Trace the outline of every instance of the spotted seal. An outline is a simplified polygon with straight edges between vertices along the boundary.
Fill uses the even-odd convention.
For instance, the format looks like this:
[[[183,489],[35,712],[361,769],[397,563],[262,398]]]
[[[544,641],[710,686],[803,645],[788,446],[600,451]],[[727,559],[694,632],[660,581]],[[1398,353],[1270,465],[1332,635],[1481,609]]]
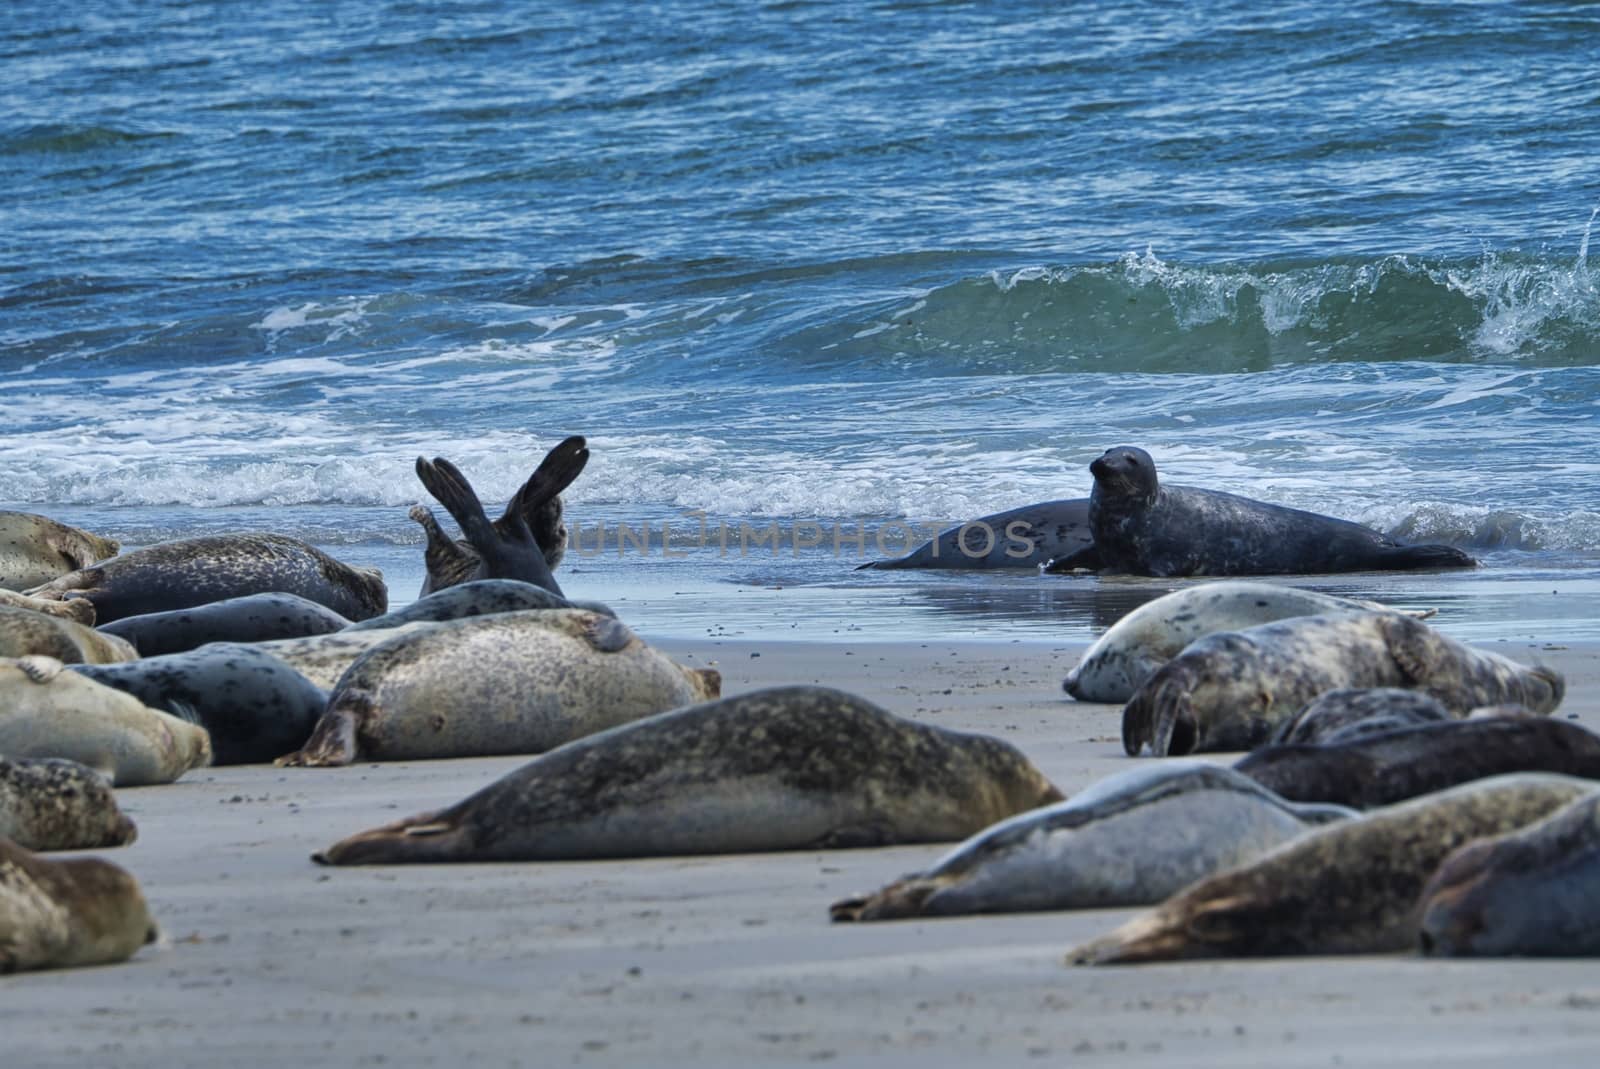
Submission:
[[[15,607],[69,620],[87,626],[93,626],[97,620],[93,603],[85,599],[77,598],[61,601],[33,597],[6,589],[0,589],[0,606]]]
[[[864,921],[974,913],[1099,908],[1156,903],[1198,879],[1250,859],[1317,826],[1358,815],[1352,810],[1334,806],[1302,806],[1289,803],[1237,772],[1208,763],[1177,761],[1142,767],[1110,776],[1063,802],[1019,814],[989,827],[952,850],[926,871],[903,877],[872,894],[843,899],[829,911],[834,921]]]
[[[1402,687],[1427,691],[1458,716],[1482,705],[1514,700],[1535,711],[1549,712],[1559,704],[1566,688],[1562,676],[1550,668],[1524,666],[1497,654],[1468,647],[1407,616],[1386,612],[1354,612],[1286,619],[1239,631],[1215,633],[1195,641],[1145,682],[1123,709],[1122,734],[1125,751],[1133,756],[1147,743],[1156,756],[1250,748],[1266,743],[1281,722],[1327,691],[1347,687]]]
[[[66,663],[106,664],[134,660],[140,655],[135,648],[120,637],[105,633],[63,617],[48,615],[0,603],[0,657],[15,658],[35,654],[52,657]]]
[[[324,635],[270,641],[254,644],[256,648],[283,662],[325,692],[331,691],[344,673],[357,658],[371,649],[399,635],[437,626],[435,622],[415,621],[381,629],[348,629]]]
[[[1464,843],[1525,827],[1576,799],[1600,790],[1594,782],[1551,774],[1529,773],[1478,780],[1308,833],[1242,866],[1202,879],[1104,937],[1073,950],[1068,959],[1075,964],[1114,964],[1183,959],[1311,954],[1379,953],[1406,949],[1417,944],[1421,891],[1443,859]]]
[[[105,964],[124,961],[159,936],[137,881],[122,868],[97,858],[78,858],[56,861],[44,859],[8,840],[0,839],[0,973],[37,969]]]
[[[345,765],[356,759],[395,760],[543,752],[580,736],[720,694],[720,676],[715,670],[684,668],[644,643],[621,621],[582,610],[533,610],[450,621],[401,635],[374,647],[352,663],[329,696],[326,710],[301,750],[281,757],[279,765],[302,767]]]
[[[0,838],[9,839],[28,850],[41,851],[83,849],[121,846],[133,842],[138,834],[134,822],[120,810],[110,783],[98,772],[74,761],[59,759],[0,759]]]
[[[1109,449],[1089,466],[1095,481],[1090,497],[1089,520],[1094,545],[1046,563],[1042,570],[1052,574],[1087,569],[1103,572],[1164,577],[1327,573],[1476,566],[1476,561],[1461,550],[1445,545],[1407,545],[1356,523],[1229,494],[1159,482],[1152,457],[1142,449],[1126,446]]]
[[[351,621],[322,604],[291,593],[268,591],[162,612],[126,616],[100,626],[100,631],[127,640],[145,657],[181,653],[212,642],[259,642],[332,633],[351,625]]]
[[[1296,745],[1311,746],[1330,745],[1419,725],[1453,719],[1457,716],[1437,698],[1427,692],[1395,687],[1340,688],[1323,693],[1280,724],[1269,740],[1270,745]]]
[[[378,569],[350,567],[300,539],[274,534],[231,534],[175,540],[144,547],[60,577],[26,593],[47,598],[83,597],[93,602],[101,625],[130,616],[184,609],[214,601],[271,591],[295,594],[321,604],[350,619],[359,620],[378,615],[387,610],[387,591]]]
[[[326,864],[583,859],[828,848],[958,840],[1002,818],[1061,799],[1060,793],[1014,746],[989,736],[956,732],[904,719],[854,695],[823,686],[767,688],[662,714],[585,737],[547,753],[453,806],[349,837],[314,857]]]
[[[902,556],[867,562],[857,569],[961,569],[1036,568],[1053,559],[1075,553],[1093,544],[1088,525],[1088,498],[1054,500],[1028,505],[985,516],[948,529]]]
[[[62,575],[115,555],[121,549],[118,542],[37,514],[0,510],[0,589],[23,591],[48,582]]]
[[[366,630],[393,628],[408,623],[425,621],[436,622],[505,612],[538,609],[584,609],[608,616],[616,616],[610,608],[597,602],[572,601],[533,584],[513,579],[471,580],[434,591],[401,608],[378,617],[352,624],[343,630],[346,634]]]

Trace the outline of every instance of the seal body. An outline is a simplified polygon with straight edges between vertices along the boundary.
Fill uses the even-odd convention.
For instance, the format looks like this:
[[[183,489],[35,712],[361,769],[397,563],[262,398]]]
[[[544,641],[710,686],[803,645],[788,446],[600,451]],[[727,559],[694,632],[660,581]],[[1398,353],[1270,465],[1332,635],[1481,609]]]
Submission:
[[[903,556],[868,562],[862,569],[961,569],[1036,568],[1050,560],[1086,549],[1093,544],[1088,522],[1088,498],[1077,498],[1037,503],[978,518],[947,530]]]
[[[48,615],[0,603],[0,657],[17,658],[37,653],[68,663],[103,664],[134,660],[139,656],[138,651],[122,638],[102,632],[64,617]]]
[[[186,771],[209,764],[211,758],[210,739],[203,728],[145,705],[133,696],[80,675],[51,658],[34,656],[0,661],[0,753],[12,759],[57,757],[77,761],[101,773],[118,786],[135,786],[173,782]]]
[[[458,620],[396,636],[356,658],[330,694],[324,714],[302,749],[278,763],[293,766],[345,765],[358,758],[398,760],[541,752],[595,731],[718,695],[721,677],[713,670],[684,668],[647,645],[618,620],[579,610],[535,610]]]
[[[831,907],[833,920],[882,920],[906,917],[1031,910],[1087,909],[1156,903],[1198,879],[1257,856],[1317,826],[1358,815],[1337,806],[1302,806],[1287,802],[1231,769],[1198,762],[1170,762],[1113,775],[1066,801],[1020,814],[991,826],[959,846],[925,872],[904,877],[870,895],[844,900]]]
[[[120,810],[109,782],[97,772],[76,762],[60,759],[0,759],[0,838],[9,839],[28,850],[43,851],[123,846],[136,840],[136,824]]]
[[[419,621],[381,629],[346,630],[325,635],[256,643],[255,647],[288,665],[324,692],[330,692],[344,673],[357,658],[371,649],[399,635],[437,626],[433,623]]]
[[[531,762],[454,806],[353,836],[315,857],[329,864],[606,858],[822,848],[956,840],[1018,812],[1061,799],[1061,795],[1018,750],[997,738],[956,732],[905,720],[853,695],[820,686],[776,687],[676,710],[574,741]]]
[[[387,591],[377,569],[350,567],[300,539],[274,534],[241,534],[198,537],[159,543],[68,574],[27,593],[50,598],[83,597],[94,603],[100,625],[129,616],[184,609],[205,603],[271,591],[295,594],[323,605],[354,621],[381,614],[387,607]]]
[[[182,609],[125,617],[103,624],[100,631],[129,641],[145,658],[183,652],[211,642],[258,642],[331,633],[350,625],[350,620],[324,605],[295,594],[273,591],[222,600]]]
[[[1069,960],[1079,964],[1110,964],[1182,959],[1310,954],[1379,953],[1406,949],[1417,944],[1421,891],[1440,863],[1462,844],[1524,827],[1600,788],[1588,781],[1550,774],[1521,774],[1480,780],[1308,833],[1242,866],[1203,879],[1102,938],[1073,951]]]
[[[1272,745],[1323,746],[1455,718],[1455,714],[1436,698],[1426,692],[1392,687],[1342,688],[1325,692],[1303,707],[1297,714],[1282,722],[1269,740]]]
[[[122,868],[93,857],[53,861],[41,858],[12,842],[0,838],[0,973],[37,969],[105,964],[124,961],[159,935],[136,880]]]
[[[1248,750],[1267,742],[1280,724],[1323,693],[1340,688],[1399,687],[1426,691],[1459,717],[1480,706],[1512,701],[1538,712],[1553,711],[1564,695],[1564,679],[1551,669],[1526,667],[1499,655],[1465,646],[1408,616],[1384,612],[1355,612],[1287,619],[1239,631],[1214,633],[1196,641],[1146,681],[1123,709],[1123,748],[1132,756],[1148,743],[1156,756],[1180,755],[1194,751]]]
[[[584,609],[608,616],[616,615],[610,608],[595,602],[573,602],[540,586],[514,579],[484,579],[467,581],[434,591],[401,608],[378,617],[352,624],[345,629],[346,633],[374,629],[387,629],[415,622],[437,622],[507,612],[538,609]]]
[[[0,588],[15,591],[24,591],[116,554],[120,547],[118,542],[36,514],[0,510]]]
[[[1329,573],[1475,566],[1474,558],[1453,547],[1438,545],[1405,545],[1360,524],[1220,492],[1162,484],[1149,453],[1132,446],[1109,449],[1089,466],[1095,481],[1088,506],[1093,548],[1047,563],[1046,572],[1068,572],[1084,568],[1113,573],[1166,577]]]

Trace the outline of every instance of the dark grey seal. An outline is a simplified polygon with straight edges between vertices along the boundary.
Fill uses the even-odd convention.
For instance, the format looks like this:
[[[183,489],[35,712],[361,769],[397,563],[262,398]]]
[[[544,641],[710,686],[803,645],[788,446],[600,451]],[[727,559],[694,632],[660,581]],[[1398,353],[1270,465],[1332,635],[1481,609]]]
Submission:
[[[903,556],[868,562],[859,569],[960,569],[1035,568],[1051,560],[1084,550],[1093,544],[1088,522],[1089,498],[1056,500],[1028,505],[979,518],[947,530]]]
[[[360,631],[392,628],[415,622],[439,622],[500,613],[539,609],[582,609],[611,617],[616,615],[610,608],[597,602],[573,601],[533,584],[513,579],[484,579],[464,582],[426,595],[408,605],[381,616],[350,625],[345,631]]]
[[[1329,745],[1425,724],[1453,719],[1457,716],[1437,698],[1423,691],[1392,687],[1340,688],[1323,693],[1281,724],[1269,741],[1273,745]]]
[[[1477,562],[1461,550],[1445,545],[1406,545],[1356,523],[1225,493],[1160,483],[1151,456],[1135,446],[1109,449],[1089,466],[1095,480],[1088,509],[1093,546],[1046,563],[1043,570],[1051,574],[1084,570],[1158,577],[1264,575],[1471,567]]]
[[[99,631],[126,639],[145,657],[184,652],[212,642],[257,642],[333,633],[351,625],[349,620],[328,607],[295,594],[267,592],[213,602],[189,608],[125,617],[100,626]]]

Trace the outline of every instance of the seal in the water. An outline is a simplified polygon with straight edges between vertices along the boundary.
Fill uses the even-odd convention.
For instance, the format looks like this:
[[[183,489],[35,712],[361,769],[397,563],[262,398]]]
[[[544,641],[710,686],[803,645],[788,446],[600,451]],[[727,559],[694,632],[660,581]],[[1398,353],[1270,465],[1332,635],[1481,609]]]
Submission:
[[[1012,745],[988,736],[956,732],[902,719],[859,697],[821,686],[768,688],[663,714],[574,741],[534,760],[454,806],[352,836],[314,857],[325,864],[582,859],[849,847],[957,840],[1015,813],[1062,799],[1059,791]]]
[[[145,657],[179,653],[213,642],[258,642],[332,633],[351,625],[349,619],[322,604],[292,593],[264,592],[169,611],[124,617],[100,626],[100,631],[128,640]]]
[[[632,720],[718,696],[721,676],[713,669],[686,669],[647,645],[619,620],[580,610],[532,610],[444,622],[395,637],[360,655],[340,678],[314,731],[298,752],[282,756],[279,765],[313,767],[350,764],[354,759],[400,760],[543,752],[576,738]]]
[[[210,735],[214,765],[268,763],[287,751],[304,743],[322,714],[327,699],[323,690],[293,668],[256,645],[237,643],[212,643],[195,649],[115,665],[73,666],[73,670],[95,681],[130,694],[146,705],[202,726]]]
[[[514,579],[485,579],[469,581],[434,591],[401,608],[371,619],[352,624],[344,629],[345,633],[367,630],[386,629],[421,621],[437,622],[506,612],[537,609],[584,609],[608,616],[616,616],[610,608],[599,603],[572,601],[533,584]]]
[[[0,661],[0,753],[12,758],[57,757],[77,761],[109,777],[116,787],[171,783],[188,770],[210,764],[210,739],[203,728],[144,704],[130,694],[91,680],[51,658],[33,656]]]
[[[124,639],[62,617],[47,615],[0,603],[0,656],[13,658],[36,654],[52,657],[65,663],[103,664],[135,660],[139,652]]]
[[[1213,632],[1237,630],[1286,618],[1346,611],[1383,610],[1387,607],[1373,602],[1322,594],[1315,591],[1258,582],[1222,580],[1176,590],[1151,601],[1128,613],[1096,640],[1066,677],[1062,688],[1076,700],[1100,702],[1127,702],[1144,681],[1193,641]]]
[[[379,570],[348,566],[302,540],[275,534],[235,534],[175,540],[145,547],[68,574],[27,593],[52,598],[84,597],[94,603],[101,625],[130,616],[188,608],[210,602],[270,591],[295,594],[323,605],[352,620],[362,620],[387,611],[387,591]]]
[[[515,509],[538,545],[550,573],[563,561],[568,537],[563,519],[564,508],[560,493],[578,477],[589,459],[585,438],[573,435],[554,447],[512,499],[504,515],[492,525],[500,539],[515,538],[518,519],[511,514]],[[453,540],[445,533],[427,508],[418,504],[410,512],[411,518],[423,527],[427,540],[424,556],[426,575],[419,597],[470,580],[487,576],[481,553],[470,540]],[[426,461],[418,459],[418,472],[421,477]]]
[[[97,620],[93,604],[85,599],[77,598],[61,601],[33,597],[6,589],[0,589],[0,606],[19,608],[74,621],[85,626],[93,626]]]
[[[116,540],[102,537],[40,515],[22,512],[0,511],[0,588],[16,591],[24,591],[116,554],[120,547]]]
[[[1600,807],[1600,794],[1574,801],[1539,822],[1503,836],[1471,842],[1450,855],[1437,870],[1421,895],[1420,947],[1425,954],[1447,956],[1600,956]]]
[[[1055,500],[1029,505],[982,517],[946,530],[903,556],[867,562],[860,569],[960,569],[1035,568],[1053,559],[1063,557],[1092,545],[1088,524],[1088,498]]]
[[[1113,775],[1061,803],[1025,812],[994,825],[958,846],[927,871],[906,876],[873,893],[836,902],[830,910],[834,921],[865,921],[974,913],[1099,908],[1156,903],[1200,878],[1258,856],[1316,826],[1358,816],[1354,811],[1336,806],[1303,806],[1289,803],[1233,770],[1201,762],[1170,762]]]
[[[1392,687],[1340,688],[1323,693],[1281,724],[1269,740],[1271,745],[1329,745],[1425,724],[1453,719],[1457,716],[1434,696],[1423,691]]]
[[[1052,574],[1090,568],[1102,572],[1165,577],[1201,575],[1256,575],[1472,567],[1477,561],[1457,548],[1441,545],[1406,545],[1357,523],[1215,491],[1159,483],[1150,454],[1133,446],[1109,449],[1089,466],[1095,481],[1088,507],[1093,546],[1047,563],[1043,570]]]
[[[1466,842],[1523,828],[1576,799],[1600,789],[1594,782],[1556,775],[1533,772],[1479,780],[1311,832],[1245,865],[1202,879],[1146,913],[1070,954],[1074,964],[1112,964],[1184,959],[1309,954],[1379,953],[1407,949],[1417,942],[1421,891],[1443,859]]]
[[[1125,751],[1132,756],[1148,743],[1156,756],[1182,755],[1190,752],[1251,749],[1266,742],[1281,723],[1326,691],[1349,687],[1401,687],[1426,691],[1459,716],[1479,706],[1513,701],[1539,712],[1552,712],[1564,695],[1564,679],[1552,669],[1524,666],[1496,654],[1467,647],[1411,617],[1389,612],[1355,612],[1292,618],[1239,631],[1214,633],[1194,642],[1143,684],[1123,710],[1122,733]]]
[[[120,867],[94,857],[48,861],[5,839],[0,839],[0,973],[37,969],[105,964],[125,960],[159,935],[136,879]]]
[[[8,838],[28,850],[43,851],[123,846],[136,840],[136,824],[120,810],[110,783],[101,774],[77,762],[61,759],[0,759],[0,838]]]

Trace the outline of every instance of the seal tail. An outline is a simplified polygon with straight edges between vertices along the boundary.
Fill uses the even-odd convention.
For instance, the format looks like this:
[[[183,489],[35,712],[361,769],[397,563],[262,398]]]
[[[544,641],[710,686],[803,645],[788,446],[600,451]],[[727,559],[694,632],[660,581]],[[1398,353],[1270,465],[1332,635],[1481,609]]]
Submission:
[[[1427,569],[1438,568],[1470,568],[1478,566],[1478,561],[1468,554],[1454,547],[1440,544],[1396,546],[1383,556],[1380,567],[1389,570]]]
[[[444,810],[423,814],[348,837],[313,855],[311,860],[324,865],[349,865],[441,862],[459,860],[469,855],[472,836],[469,830]]]

